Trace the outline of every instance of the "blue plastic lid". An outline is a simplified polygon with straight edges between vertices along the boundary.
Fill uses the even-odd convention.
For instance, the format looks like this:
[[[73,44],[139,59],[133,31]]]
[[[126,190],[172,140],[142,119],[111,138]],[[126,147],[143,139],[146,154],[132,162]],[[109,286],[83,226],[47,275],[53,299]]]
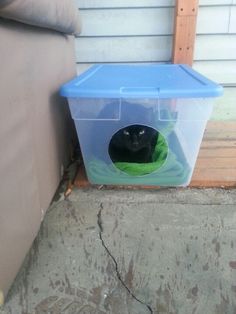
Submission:
[[[60,92],[61,95],[69,98],[118,98],[122,97],[127,98],[140,98],[144,97],[155,98],[193,98],[216,97],[222,95],[223,91],[222,87],[193,70],[192,68],[186,65],[166,64],[160,65],[95,65],[81,75],[62,86]]]

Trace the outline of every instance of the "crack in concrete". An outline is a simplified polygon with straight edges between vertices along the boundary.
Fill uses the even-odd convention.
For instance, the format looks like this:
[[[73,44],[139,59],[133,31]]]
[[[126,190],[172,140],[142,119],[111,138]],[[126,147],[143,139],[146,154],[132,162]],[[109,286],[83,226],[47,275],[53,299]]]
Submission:
[[[113,256],[108,248],[105,243],[102,236],[103,230],[104,232],[102,221],[102,216],[101,218],[103,208],[103,204],[101,202],[99,211],[97,215],[97,222],[99,229],[99,237],[101,241],[102,245],[106,251],[109,256],[112,260],[114,264],[116,273],[118,279],[122,285],[127,291],[131,296],[134,299],[138,302],[146,307],[149,311],[152,314],[154,313],[150,305],[149,305],[136,297],[133,293],[127,286],[122,278],[118,268],[118,264],[114,256]]]

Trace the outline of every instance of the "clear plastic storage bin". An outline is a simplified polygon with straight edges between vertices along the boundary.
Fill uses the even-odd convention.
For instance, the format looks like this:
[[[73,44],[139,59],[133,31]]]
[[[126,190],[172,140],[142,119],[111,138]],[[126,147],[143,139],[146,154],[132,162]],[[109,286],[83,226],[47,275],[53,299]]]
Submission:
[[[187,186],[191,179],[206,124],[211,114],[213,105],[213,98],[222,95],[222,87],[209,80],[185,65],[101,65],[94,66],[84,73],[61,87],[61,95],[68,98],[71,115],[74,120],[89,181],[94,184],[100,184],[178,186]]]

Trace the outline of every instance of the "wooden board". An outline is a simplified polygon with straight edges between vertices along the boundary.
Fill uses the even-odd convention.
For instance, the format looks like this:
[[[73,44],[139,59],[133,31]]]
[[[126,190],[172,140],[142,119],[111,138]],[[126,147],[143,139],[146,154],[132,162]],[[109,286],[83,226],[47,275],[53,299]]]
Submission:
[[[210,121],[207,126],[195,168],[190,186],[193,187],[236,187],[236,121],[225,122],[217,121]],[[74,183],[76,187],[82,188],[90,186],[90,184],[87,179],[84,167],[80,167]],[[152,187],[143,186],[139,187],[135,186],[129,187],[124,188],[154,188]]]
[[[236,122],[234,121],[230,122],[210,121],[206,130],[199,154],[194,173],[192,179],[191,186],[198,187],[236,187]]]
[[[197,17],[198,7],[198,0],[189,0],[188,2],[183,0],[177,0],[176,4],[175,15],[175,21],[173,42],[172,55],[172,63],[183,63],[187,64],[191,66],[193,62],[194,46],[195,42],[196,30]]]

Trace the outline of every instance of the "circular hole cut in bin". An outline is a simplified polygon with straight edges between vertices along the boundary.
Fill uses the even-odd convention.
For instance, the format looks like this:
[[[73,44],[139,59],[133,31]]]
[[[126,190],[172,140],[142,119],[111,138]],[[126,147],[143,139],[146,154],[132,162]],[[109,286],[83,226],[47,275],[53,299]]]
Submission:
[[[118,130],[111,138],[108,149],[109,155],[116,168],[129,175],[134,176],[144,176],[156,171],[163,166],[167,158],[168,152],[168,145],[166,140],[160,132],[153,128],[145,125],[137,124],[132,124]]]

